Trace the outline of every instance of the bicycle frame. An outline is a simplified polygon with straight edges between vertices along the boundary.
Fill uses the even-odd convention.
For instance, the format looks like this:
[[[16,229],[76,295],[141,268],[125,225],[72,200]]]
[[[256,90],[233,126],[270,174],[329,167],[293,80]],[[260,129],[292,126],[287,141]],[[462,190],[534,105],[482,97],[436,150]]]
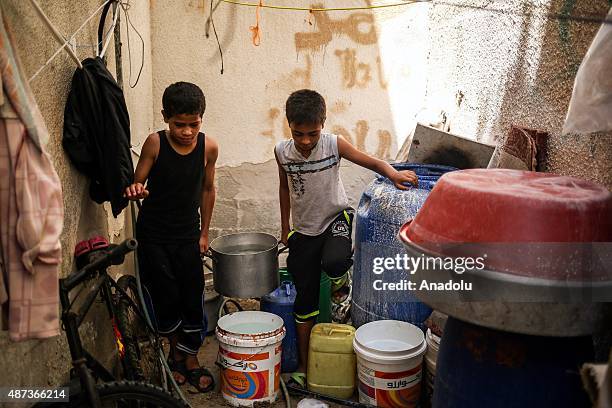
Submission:
[[[65,330],[74,369],[79,378],[81,389],[87,393],[92,407],[97,408],[101,407],[101,402],[95,386],[96,380],[92,374],[106,382],[115,380],[114,376],[84,348],[78,330],[99,294],[107,306],[107,310],[112,321],[114,331],[120,352],[121,352],[120,338],[117,338],[117,334],[115,318],[116,312],[112,296],[112,289],[133,304],[138,314],[141,310],[124,291],[115,284],[114,280],[107,274],[107,268],[113,264],[121,264],[125,255],[136,248],[137,242],[132,239],[124,242],[104,254],[100,254],[97,259],[69,277],[60,280],[59,284],[60,290],[60,300],[62,308],[62,323]],[[74,311],[69,295],[72,289],[84,282],[90,280],[94,275],[98,275],[89,288],[87,294],[78,310]]]

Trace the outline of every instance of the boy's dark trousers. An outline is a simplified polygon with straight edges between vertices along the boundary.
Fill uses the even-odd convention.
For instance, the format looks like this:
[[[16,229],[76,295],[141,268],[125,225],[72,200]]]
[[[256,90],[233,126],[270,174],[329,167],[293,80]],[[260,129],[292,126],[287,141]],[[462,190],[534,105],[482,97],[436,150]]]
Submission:
[[[298,322],[312,320],[319,314],[319,301],[320,279],[321,270],[325,271],[332,281],[343,277],[352,265],[352,241],[351,234],[354,212],[350,210],[345,210],[336,217],[323,233],[316,236],[310,236],[294,232],[288,237],[289,254],[287,260],[287,266],[289,273],[293,276],[297,294],[294,306],[295,317]]]
[[[204,280],[203,269],[198,242],[193,242],[170,244],[139,243],[137,251],[140,271],[143,283],[151,297],[159,333],[164,336],[171,336],[176,334],[178,338],[177,349],[184,353],[191,355],[196,355],[203,342],[205,336],[207,323],[204,308]]]

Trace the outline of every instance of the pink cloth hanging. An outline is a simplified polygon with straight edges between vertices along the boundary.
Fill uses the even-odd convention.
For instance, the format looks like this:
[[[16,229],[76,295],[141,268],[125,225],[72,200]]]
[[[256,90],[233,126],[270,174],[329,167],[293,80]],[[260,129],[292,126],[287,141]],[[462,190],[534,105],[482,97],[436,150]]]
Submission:
[[[43,146],[48,138],[48,133],[27,82],[22,78],[19,64],[3,19],[0,19],[0,73],[4,94],[3,118],[0,118],[0,236],[3,265],[0,281],[0,304],[8,305],[8,326],[10,339],[15,341],[59,335],[59,310],[58,269],[61,262],[61,252],[60,237],[63,224],[63,204],[60,180]]]
[[[60,182],[47,154],[41,153],[28,136],[22,123],[17,119],[0,119],[0,184],[1,238],[5,263],[9,313],[9,333],[11,340],[17,341],[33,338],[46,338],[59,334],[58,266],[61,260],[61,248],[59,242],[63,221],[63,206]]]

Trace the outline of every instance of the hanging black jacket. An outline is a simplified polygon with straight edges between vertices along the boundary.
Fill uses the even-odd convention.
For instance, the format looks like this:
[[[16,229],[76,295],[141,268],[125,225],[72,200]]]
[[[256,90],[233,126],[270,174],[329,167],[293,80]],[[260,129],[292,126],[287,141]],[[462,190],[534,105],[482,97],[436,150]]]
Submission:
[[[123,92],[100,58],[87,58],[82,62],[83,69],[76,68],[64,113],[64,130],[62,144],[70,159],[77,169],[87,175],[91,179],[90,190],[91,198],[98,203],[111,202],[113,215],[116,217],[127,205],[128,201],[123,195],[125,188],[133,182],[134,172],[130,149],[130,129],[129,116]]]

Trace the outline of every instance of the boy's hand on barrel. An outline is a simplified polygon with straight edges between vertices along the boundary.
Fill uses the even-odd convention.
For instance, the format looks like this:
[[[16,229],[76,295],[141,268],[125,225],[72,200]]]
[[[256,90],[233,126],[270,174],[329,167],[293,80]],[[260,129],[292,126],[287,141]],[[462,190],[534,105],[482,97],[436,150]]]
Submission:
[[[396,173],[390,177],[390,179],[398,189],[405,190],[409,189],[411,187],[406,185],[409,183],[416,187],[418,186],[418,179],[416,173],[412,171],[408,170],[403,170],[401,171],[396,171]]]
[[[200,251],[201,254],[205,254],[208,251],[209,247],[209,239],[207,234],[201,234],[199,241],[199,245]]]
[[[149,195],[149,191],[146,189],[142,183],[133,183],[125,189],[124,196],[130,200],[134,200],[143,199]]]

